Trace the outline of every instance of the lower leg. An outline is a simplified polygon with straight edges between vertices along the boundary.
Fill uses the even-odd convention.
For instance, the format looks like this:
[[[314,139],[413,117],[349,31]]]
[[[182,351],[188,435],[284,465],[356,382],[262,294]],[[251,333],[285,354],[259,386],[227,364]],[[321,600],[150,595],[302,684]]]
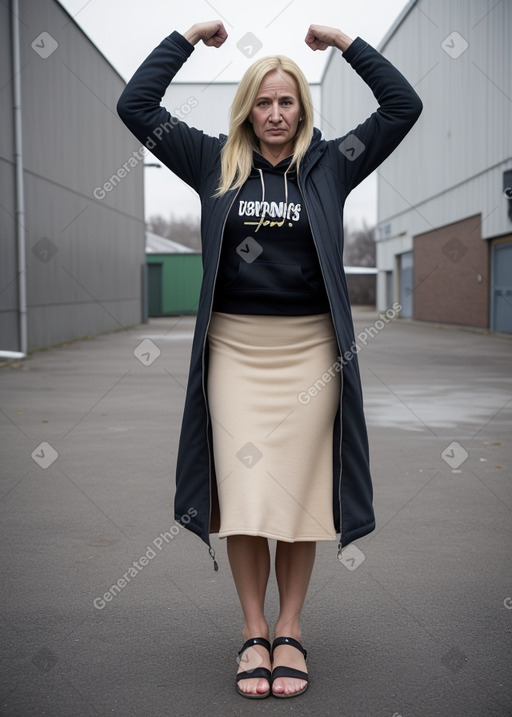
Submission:
[[[280,598],[280,611],[275,631],[276,636],[286,635],[300,640],[300,619],[314,564],[316,549],[316,542],[309,541],[290,543],[278,541],[276,551],[275,566]]]
[[[275,630],[275,637],[288,636],[300,641],[301,637],[300,620],[302,610],[313,569],[316,551],[316,542],[310,541],[291,543],[277,542],[275,566],[280,598],[280,611]],[[296,648],[286,645],[281,645],[276,648],[274,655],[273,667],[283,665],[306,672],[305,658]],[[292,693],[300,690],[306,685],[305,681],[294,678],[277,678],[274,683],[273,690],[277,693]]]
[[[264,606],[266,590],[270,569],[270,555],[267,539],[258,536],[235,535],[227,537],[227,551],[231,569],[244,616],[243,642],[252,637],[262,637],[269,639],[268,626],[264,614]],[[256,645],[246,650],[241,656],[238,672],[246,671],[259,667],[270,668],[270,657],[268,651],[262,646]],[[239,688],[245,692],[254,694],[258,692],[263,693],[269,690],[268,681],[264,678],[248,678],[239,681]]]

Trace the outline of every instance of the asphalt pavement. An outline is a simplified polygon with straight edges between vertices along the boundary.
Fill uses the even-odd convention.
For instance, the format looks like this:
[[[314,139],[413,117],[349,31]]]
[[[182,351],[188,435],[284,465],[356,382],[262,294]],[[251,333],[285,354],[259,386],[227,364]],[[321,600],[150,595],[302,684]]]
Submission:
[[[236,654],[241,645],[242,616],[226,555],[225,541],[212,537],[220,569],[216,573],[203,541],[174,523],[172,508],[175,464],[195,317],[160,318],[136,327],[35,352],[23,361],[5,363],[0,370],[2,607],[0,715],[61,717],[107,715],[127,717],[282,714],[363,717],[512,716],[512,529],[512,337],[452,327],[380,319],[375,312],[358,310],[355,319],[370,441],[377,529],[336,557],[336,543],[320,543],[303,616],[303,643],[308,651],[309,688],[304,695],[288,700],[247,700],[235,693]],[[277,618],[277,587],[272,573],[267,598],[269,621]]]

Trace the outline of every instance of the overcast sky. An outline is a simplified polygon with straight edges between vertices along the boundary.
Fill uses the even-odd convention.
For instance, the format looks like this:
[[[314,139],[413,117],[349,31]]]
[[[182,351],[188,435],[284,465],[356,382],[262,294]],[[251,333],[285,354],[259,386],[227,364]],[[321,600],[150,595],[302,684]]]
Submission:
[[[374,47],[378,44],[409,0],[255,0],[248,2],[237,0],[186,0],[178,2],[168,0],[58,0],[126,81],[150,51],[166,36],[174,30],[183,32],[196,22],[219,19],[223,21],[229,36],[222,49],[203,48],[204,52],[195,52],[180,71],[179,81],[238,81],[253,60],[246,57],[237,47],[239,40],[250,31],[262,45],[258,55],[283,53],[292,58],[301,66],[310,82],[319,82],[329,52],[314,52],[303,43],[309,24],[322,24],[338,27],[351,37],[360,36]],[[176,206],[170,208],[168,200],[170,183],[167,170],[147,169],[146,174],[146,217],[159,212],[167,219],[172,211],[176,216],[199,213],[199,202],[188,189],[182,188]],[[357,216],[366,215],[370,224],[375,221],[374,186],[369,179],[367,209],[362,208],[359,199]]]

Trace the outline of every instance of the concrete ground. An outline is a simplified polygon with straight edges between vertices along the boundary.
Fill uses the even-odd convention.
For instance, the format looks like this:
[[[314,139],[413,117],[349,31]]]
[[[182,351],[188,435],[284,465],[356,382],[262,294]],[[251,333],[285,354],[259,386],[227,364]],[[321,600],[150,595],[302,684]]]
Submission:
[[[377,529],[337,560],[335,543],[321,543],[303,616],[303,643],[307,649],[310,686],[305,695],[289,700],[249,701],[235,693],[236,654],[241,645],[241,614],[226,555],[225,542],[213,537],[220,571],[216,571],[201,539],[174,525],[172,506],[175,461],[195,317],[163,318],[128,330],[41,351],[0,369],[2,473],[0,508],[2,552],[1,714],[24,716],[210,716],[275,714],[392,717],[512,715],[511,645],[512,629],[512,486],[511,481],[512,337],[396,321],[376,325],[377,314],[360,312],[355,317],[372,455]],[[268,590],[268,618],[276,619],[277,591],[273,575]]]

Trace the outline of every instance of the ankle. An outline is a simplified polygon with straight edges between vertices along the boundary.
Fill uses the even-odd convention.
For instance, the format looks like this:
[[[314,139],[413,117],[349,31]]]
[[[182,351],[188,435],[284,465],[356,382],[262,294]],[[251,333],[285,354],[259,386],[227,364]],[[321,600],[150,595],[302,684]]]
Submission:
[[[254,623],[245,623],[242,632],[244,642],[249,639],[255,637],[261,637],[269,639],[269,630],[267,622],[256,622]]]
[[[282,622],[278,622],[275,627],[275,632],[274,636],[279,637],[284,636],[291,637],[299,641],[301,640],[301,633],[300,624],[296,621],[284,621]]]

